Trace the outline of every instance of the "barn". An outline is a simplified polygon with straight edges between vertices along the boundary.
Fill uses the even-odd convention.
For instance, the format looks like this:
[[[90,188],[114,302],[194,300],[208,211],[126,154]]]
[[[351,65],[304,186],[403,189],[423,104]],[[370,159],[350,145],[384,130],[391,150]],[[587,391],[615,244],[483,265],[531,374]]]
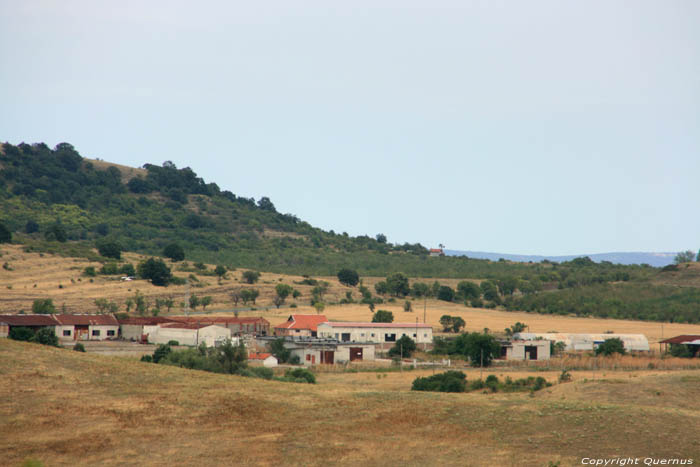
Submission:
[[[511,340],[501,342],[501,358],[507,360],[546,360],[550,359],[550,340]]]
[[[418,344],[432,344],[432,326],[427,324],[417,323],[379,323],[357,322],[327,322],[318,325],[318,337],[329,339],[336,339],[342,342],[369,342],[380,345],[382,347],[390,347],[403,336],[408,336]]]
[[[231,338],[231,332],[228,328],[217,325],[182,323],[177,322],[173,323],[166,323],[155,326],[147,326],[143,329],[148,332],[148,342],[155,344],[166,344],[172,341],[177,341],[179,345],[196,346],[202,343],[209,347],[213,347],[222,342]],[[234,343],[238,344],[238,339],[234,338]]]
[[[8,337],[12,328],[20,328],[18,327],[28,328],[35,332],[42,328],[47,327],[55,328],[58,324],[53,315],[19,315],[0,315],[0,337]]]
[[[88,314],[76,315],[63,314],[54,316],[57,322],[55,329],[56,334],[60,340],[96,340],[117,339],[119,332],[119,323],[113,315],[86,315]]]
[[[650,351],[648,339],[642,334],[626,334],[604,333],[600,334],[588,333],[515,333],[513,337],[516,340],[545,340],[557,342],[562,342],[566,345],[565,350],[593,350],[606,340],[616,338],[620,339],[623,343],[625,348],[628,352],[637,351]]]

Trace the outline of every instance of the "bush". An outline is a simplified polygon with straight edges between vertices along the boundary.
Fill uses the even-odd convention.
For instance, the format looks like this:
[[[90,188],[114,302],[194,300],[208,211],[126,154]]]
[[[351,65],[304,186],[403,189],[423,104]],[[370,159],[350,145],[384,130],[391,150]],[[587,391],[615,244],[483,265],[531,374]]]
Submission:
[[[464,392],[466,388],[466,376],[463,372],[450,370],[446,372],[426,377],[419,377],[414,380],[412,384],[412,390],[417,391],[453,392]]]
[[[31,340],[34,342],[44,345],[59,347],[58,338],[55,333],[53,328],[45,327],[40,329],[39,329]]]
[[[97,248],[99,253],[104,257],[112,258],[117,260],[121,260],[121,254],[122,248],[120,244],[115,241],[102,241],[97,243]]]
[[[379,310],[372,316],[372,323],[392,323],[394,319],[393,313],[389,311],[385,310]]]
[[[144,279],[150,279],[153,285],[160,286],[167,286],[172,277],[170,269],[161,259],[150,258],[138,265],[138,275]]]
[[[169,258],[174,262],[181,261],[185,259],[185,253],[183,248],[179,244],[173,243],[166,246],[163,251],[163,256]]]
[[[306,382],[310,384],[315,384],[316,380],[314,374],[308,370],[304,368],[295,368],[293,369],[288,369],[285,373],[283,380],[287,381],[296,382]]]
[[[56,309],[53,303],[52,299],[38,299],[34,301],[32,307],[32,312],[35,314],[52,314],[56,313]]]
[[[19,341],[31,341],[34,336],[34,332],[31,328],[23,327],[11,327],[9,334],[9,338]]]
[[[94,266],[89,266],[84,269],[83,274],[88,277],[94,277],[98,274],[97,273]]]
[[[124,263],[119,269],[119,273],[125,276],[134,276],[136,275],[136,271],[132,263]]]
[[[4,224],[0,223],[0,243],[11,243],[12,239],[12,234],[10,231]]]
[[[25,226],[25,231],[28,235],[29,234],[35,233],[39,231],[39,226],[37,222],[33,220],[29,219],[31,220],[28,220]]]
[[[624,347],[624,344],[621,339],[617,338],[610,338],[612,339],[607,339],[595,349],[595,355],[601,355],[608,356],[617,353],[623,355],[627,352]]]
[[[669,354],[675,357],[684,358],[691,358],[693,355],[688,345],[682,344],[670,344]]]
[[[167,357],[171,352],[172,350],[170,346],[166,345],[160,344],[154,352],[153,355],[152,360],[154,363],[158,363],[163,359]]]
[[[245,282],[249,284],[253,284],[257,282],[259,280],[260,274],[260,273],[256,271],[249,270],[243,272],[242,276]]]
[[[455,294],[454,290],[451,287],[447,286],[440,286],[439,290],[438,291],[437,298],[440,300],[451,302],[454,300]]]
[[[82,352],[86,352],[84,345],[82,343],[78,342],[73,346],[73,350],[75,351]]]
[[[153,357],[150,355],[142,355],[140,361],[145,362],[153,363]]]
[[[279,363],[287,363],[289,360],[291,355],[291,351],[284,346],[284,338],[278,338],[268,344],[268,348],[271,354],[276,357]]]
[[[341,284],[348,286],[356,286],[359,282],[359,276],[357,271],[347,268],[342,268],[337,274],[338,279]]]
[[[109,262],[109,263],[105,263],[100,270],[100,274],[105,275],[114,275],[119,274],[119,268],[116,262]]]
[[[174,340],[170,340],[167,344],[167,345],[172,346],[179,346],[179,341]]]
[[[251,376],[269,380],[273,378],[274,374],[273,370],[269,368],[256,366],[253,366],[246,369],[252,374]]]
[[[388,354],[391,357],[398,357],[402,356],[406,358],[410,358],[417,349],[416,343],[408,336],[404,335],[397,341],[391,349],[389,349]]]

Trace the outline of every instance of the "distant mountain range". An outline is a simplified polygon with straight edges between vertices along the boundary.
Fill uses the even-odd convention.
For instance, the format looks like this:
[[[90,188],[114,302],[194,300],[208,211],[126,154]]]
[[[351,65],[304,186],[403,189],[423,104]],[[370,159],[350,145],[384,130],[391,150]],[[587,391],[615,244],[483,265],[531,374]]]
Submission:
[[[449,250],[445,249],[445,254],[451,256],[466,256],[471,258],[486,259],[496,261],[502,258],[512,261],[521,262],[540,262],[545,259],[551,261],[559,262],[568,261],[578,257],[587,256],[596,262],[609,261],[613,263],[626,265],[633,264],[648,264],[655,267],[663,267],[673,263],[677,252],[617,252],[594,254],[590,254],[555,256],[523,255],[473,251]]]

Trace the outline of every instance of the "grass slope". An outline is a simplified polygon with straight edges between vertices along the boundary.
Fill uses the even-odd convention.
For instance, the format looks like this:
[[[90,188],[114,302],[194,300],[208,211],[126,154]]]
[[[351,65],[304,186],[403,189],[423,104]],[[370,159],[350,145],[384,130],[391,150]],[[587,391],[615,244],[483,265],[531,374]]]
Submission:
[[[48,465],[149,465],[290,464],[319,465],[331,462],[346,465],[542,465],[559,460],[564,465],[578,465],[582,456],[699,457],[700,441],[691,427],[696,426],[698,414],[686,404],[700,397],[700,372],[601,382],[577,382],[556,386],[532,397],[525,394],[429,394],[359,385],[320,381],[316,386],[274,382],[211,374],[4,340],[0,340],[0,456],[12,466],[27,458],[39,459]]]

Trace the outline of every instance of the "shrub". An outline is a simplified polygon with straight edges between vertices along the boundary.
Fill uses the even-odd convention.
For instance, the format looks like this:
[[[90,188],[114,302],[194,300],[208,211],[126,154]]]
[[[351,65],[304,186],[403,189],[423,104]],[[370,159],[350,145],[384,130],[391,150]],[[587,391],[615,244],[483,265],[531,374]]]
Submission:
[[[672,356],[682,358],[690,358],[694,355],[690,350],[689,346],[684,344],[670,344],[669,352]]]
[[[283,380],[287,381],[298,382],[305,382],[311,384],[315,384],[316,380],[314,374],[308,370],[304,368],[295,368],[293,369],[288,369],[285,373]]]
[[[454,300],[455,294],[454,290],[451,287],[447,286],[440,286],[439,290],[438,291],[437,298],[440,300],[451,302]]]
[[[170,346],[166,345],[160,344],[154,352],[153,355],[152,360],[154,363],[158,363],[163,359],[167,357],[171,352],[172,350]]]
[[[116,262],[109,262],[109,263],[105,263],[100,270],[100,274],[105,275],[114,275],[119,274],[119,268]]]
[[[54,346],[59,347],[58,338],[55,333],[53,328],[45,327],[40,329],[39,329],[31,340],[34,342],[44,345]]]
[[[115,241],[102,241],[97,243],[97,248],[99,253],[104,257],[112,258],[117,260],[121,259],[121,254],[122,248],[120,244]]]
[[[31,341],[34,336],[34,332],[31,328],[23,327],[11,327],[9,334],[9,338],[19,341]]]
[[[0,223],[0,243],[11,243],[12,239],[12,234],[10,231],[4,224]]]
[[[94,266],[89,266],[84,269],[83,274],[88,277],[94,277],[98,274],[97,273]]]
[[[450,370],[446,372],[426,377],[419,377],[414,380],[412,384],[412,390],[417,391],[455,392],[464,392],[466,388],[466,376],[463,372]]]
[[[257,282],[258,281],[260,277],[260,273],[256,271],[249,270],[243,272],[242,276],[245,282],[249,284],[253,284]]]
[[[403,308],[405,312],[412,312],[412,303],[408,300],[406,300],[404,304]]]
[[[185,259],[185,253],[183,248],[179,244],[173,243],[166,246],[163,251],[163,256],[169,258],[174,262],[181,261]]]
[[[80,352],[84,352],[86,351],[84,346],[82,343],[78,342],[73,346],[73,350],[76,351]]]
[[[150,279],[153,285],[160,286],[167,286],[172,277],[170,269],[161,259],[150,258],[138,265],[138,275],[144,279]]]
[[[392,323],[394,319],[393,313],[389,311],[385,310],[377,310],[377,312],[373,314],[372,321],[374,323]]]
[[[33,220],[29,219],[31,220],[28,220],[25,226],[25,231],[28,235],[29,234],[35,233],[39,231],[39,226],[37,222]]]
[[[136,275],[136,271],[132,263],[124,263],[119,269],[119,273],[126,276],[134,276]]]
[[[142,355],[140,361],[145,362],[153,363],[153,357],[150,355]]]
[[[269,350],[272,355],[276,357],[279,363],[287,363],[289,360],[291,355],[291,351],[284,346],[284,338],[279,338],[270,342],[268,345]]]
[[[32,312],[35,314],[52,314],[56,313],[56,309],[53,303],[52,299],[38,299],[34,301],[32,307]]]
[[[559,376],[558,380],[560,383],[572,381],[572,376],[568,370],[564,369]]]
[[[179,341],[174,340],[170,340],[167,344],[167,345],[172,346],[179,346]]]
[[[246,369],[252,374],[251,376],[269,380],[273,378],[274,374],[273,369],[257,366],[258,367],[253,366]]]
[[[391,349],[389,349],[388,353],[389,357],[402,356],[406,358],[410,358],[416,350],[417,347],[415,342],[408,336],[404,335],[397,341]]]
[[[607,356],[616,353],[623,355],[626,353],[622,340],[618,338],[610,338],[612,339],[607,339],[595,349],[595,354]]]
[[[347,268],[342,268],[337,274],[340,283],[347,286],[356,286],[359,282],[359,276],[357,271]]]

